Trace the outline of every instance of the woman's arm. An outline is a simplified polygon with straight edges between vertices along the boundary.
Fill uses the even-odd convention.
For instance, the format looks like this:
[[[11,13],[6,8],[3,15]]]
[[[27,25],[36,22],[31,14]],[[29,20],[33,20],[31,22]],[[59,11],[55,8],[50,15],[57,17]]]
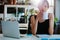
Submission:
[[[54,14],[53,13],[49,13],[49,33],[51,36],[54,32]]]
[[[31,25],[31,30],[33,35],[36,35],[37,28],[36,27],[36,20],[34,16],[32,16],[30,20],[31,22],[30,27]]]

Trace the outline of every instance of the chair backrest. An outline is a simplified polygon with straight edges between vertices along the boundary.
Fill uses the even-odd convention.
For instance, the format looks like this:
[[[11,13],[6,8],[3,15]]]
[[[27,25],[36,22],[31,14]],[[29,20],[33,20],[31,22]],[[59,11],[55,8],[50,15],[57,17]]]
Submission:
[[[2,25],[2,31],[4,36],[6,36],[16,38],[20,38],[19,26],[17,21],[1,21]]]

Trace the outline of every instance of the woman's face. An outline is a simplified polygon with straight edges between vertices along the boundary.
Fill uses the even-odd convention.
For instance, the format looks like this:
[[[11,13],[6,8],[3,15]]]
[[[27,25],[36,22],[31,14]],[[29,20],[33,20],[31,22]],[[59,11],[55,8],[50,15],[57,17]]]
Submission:
[[[47,11],[48,7],[49,8],[47,3],[45,3],[47,2],[43,3],[41,10],[42,11],[44,12]]]

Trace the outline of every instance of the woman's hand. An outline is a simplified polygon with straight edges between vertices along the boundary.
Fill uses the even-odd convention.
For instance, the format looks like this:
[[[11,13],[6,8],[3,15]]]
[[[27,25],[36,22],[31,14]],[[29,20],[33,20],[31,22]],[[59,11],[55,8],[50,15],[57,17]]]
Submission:
[[[43,18],[43,12],[41,12],[38,14],[37,15],[36,19],[40,21],[38,22],[44,22],[45,20]]]

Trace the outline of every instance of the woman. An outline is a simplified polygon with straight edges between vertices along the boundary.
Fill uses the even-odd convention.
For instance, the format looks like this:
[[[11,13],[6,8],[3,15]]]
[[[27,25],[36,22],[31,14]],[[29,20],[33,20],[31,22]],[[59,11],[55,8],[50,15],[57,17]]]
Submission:
[[[36,15],[35,16],[31,16],[31,20],[30,18],[31,24],[30,22],[31,30],[33,35],[40,34],[48,34],[52,35],[54,31],[54,17],[53,13],[46,13],[47,9],[48,11],[49,5],[49,4],[47,0],[46,0],[44,1],[43,1],[42,5],[39,5],[38,8],[40,12]],[[45,19],[43,18],[45,14],[46,18]]]

